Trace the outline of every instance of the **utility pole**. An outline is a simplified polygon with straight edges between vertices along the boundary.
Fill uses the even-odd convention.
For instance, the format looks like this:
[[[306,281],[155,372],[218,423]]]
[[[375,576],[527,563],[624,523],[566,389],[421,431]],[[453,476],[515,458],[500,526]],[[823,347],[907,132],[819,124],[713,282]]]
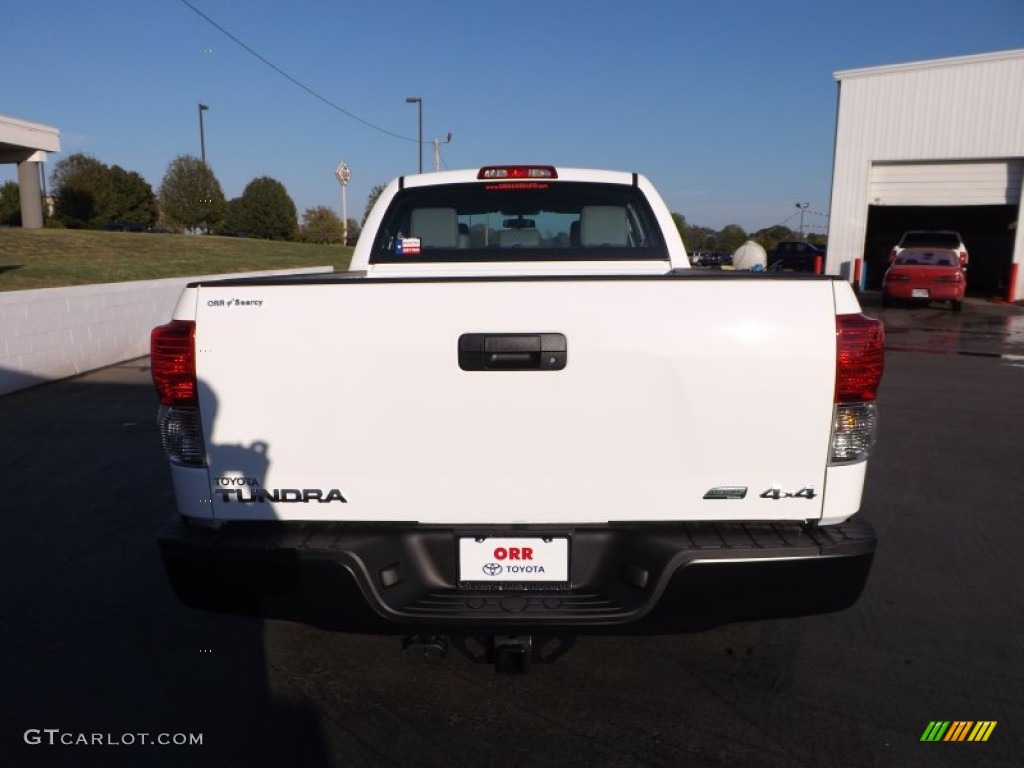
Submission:
[[[201,159],[204,165],[206,164],[205,149],[205,142],[203,120],[203,112],[209,109],[207,105],[199,103],[198,107],[199,113],[199,121],[201,145]]]
[[[347,185],[351,179],[352,175],[351,171],[345,162],[341,162],[336,169],[335,174],[342,187],[342,210],[343,232],[343,245],[347,246],[348,236],[347,201],[346,196]]]
[[[803,240],[805,239],[804,232],[804,217],[805,211],[809,208],[810,202],[799,202],[795,204],[800,211],[800,239]]]
[[[452,133],[448,131],[445,141],[441,142],[441,140],[436,138],[433,140],[434,158],[434,171],[437,172],[441,171],[440,164],[440,144],[443,143],[450,143],[452,139]]]
[[[419,173],[423,173],[423,101],[421,97],[406,97],[406,103],[418,103],[418,141],[419,163]]]

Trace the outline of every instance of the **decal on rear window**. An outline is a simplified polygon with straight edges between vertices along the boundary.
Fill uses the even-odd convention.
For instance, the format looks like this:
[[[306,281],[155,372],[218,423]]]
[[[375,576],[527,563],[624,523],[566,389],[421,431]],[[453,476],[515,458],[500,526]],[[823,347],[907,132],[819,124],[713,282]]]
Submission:
[[[419,255],[421,251],[421,239],[417,237],[411,237],[407,238],[398,238],[395,242],[395,254],[399,256],[403,256]]]

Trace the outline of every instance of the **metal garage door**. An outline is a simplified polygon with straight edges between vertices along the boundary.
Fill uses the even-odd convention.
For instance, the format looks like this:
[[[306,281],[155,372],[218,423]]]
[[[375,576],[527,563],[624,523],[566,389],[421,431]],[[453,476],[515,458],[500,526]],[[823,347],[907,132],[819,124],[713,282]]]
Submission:
[[[877,162],[872,165],[869,198],[871,205],[907,206],[1017,205],[1020,201],[1024,160],[1010,160],[935,162]]]

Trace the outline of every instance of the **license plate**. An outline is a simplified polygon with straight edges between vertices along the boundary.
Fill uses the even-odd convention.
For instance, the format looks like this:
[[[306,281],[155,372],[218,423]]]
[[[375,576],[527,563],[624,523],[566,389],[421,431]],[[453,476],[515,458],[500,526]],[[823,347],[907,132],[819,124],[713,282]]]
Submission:
[[[928,289],[921,288],[912,289],[912,298],[929,298],[929,293]]]
[[[459,579],[464,582],[507,583],[532,582],[569,582],[569,539],[564,537],[463,537],[459,539]]]

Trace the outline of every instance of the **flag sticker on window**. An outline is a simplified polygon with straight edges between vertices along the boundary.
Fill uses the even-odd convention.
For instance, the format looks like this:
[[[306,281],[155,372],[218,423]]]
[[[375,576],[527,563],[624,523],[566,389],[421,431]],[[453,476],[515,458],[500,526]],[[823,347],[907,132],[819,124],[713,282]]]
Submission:
[[[920,739],[923,742],[947,741],[951,742],[978,741],[988,741],[998,721],[930,721]]]
[[[419,255],[421,251],[421,242],[420,238],[400,238],[396,240],[395,249],[396,255]]]

